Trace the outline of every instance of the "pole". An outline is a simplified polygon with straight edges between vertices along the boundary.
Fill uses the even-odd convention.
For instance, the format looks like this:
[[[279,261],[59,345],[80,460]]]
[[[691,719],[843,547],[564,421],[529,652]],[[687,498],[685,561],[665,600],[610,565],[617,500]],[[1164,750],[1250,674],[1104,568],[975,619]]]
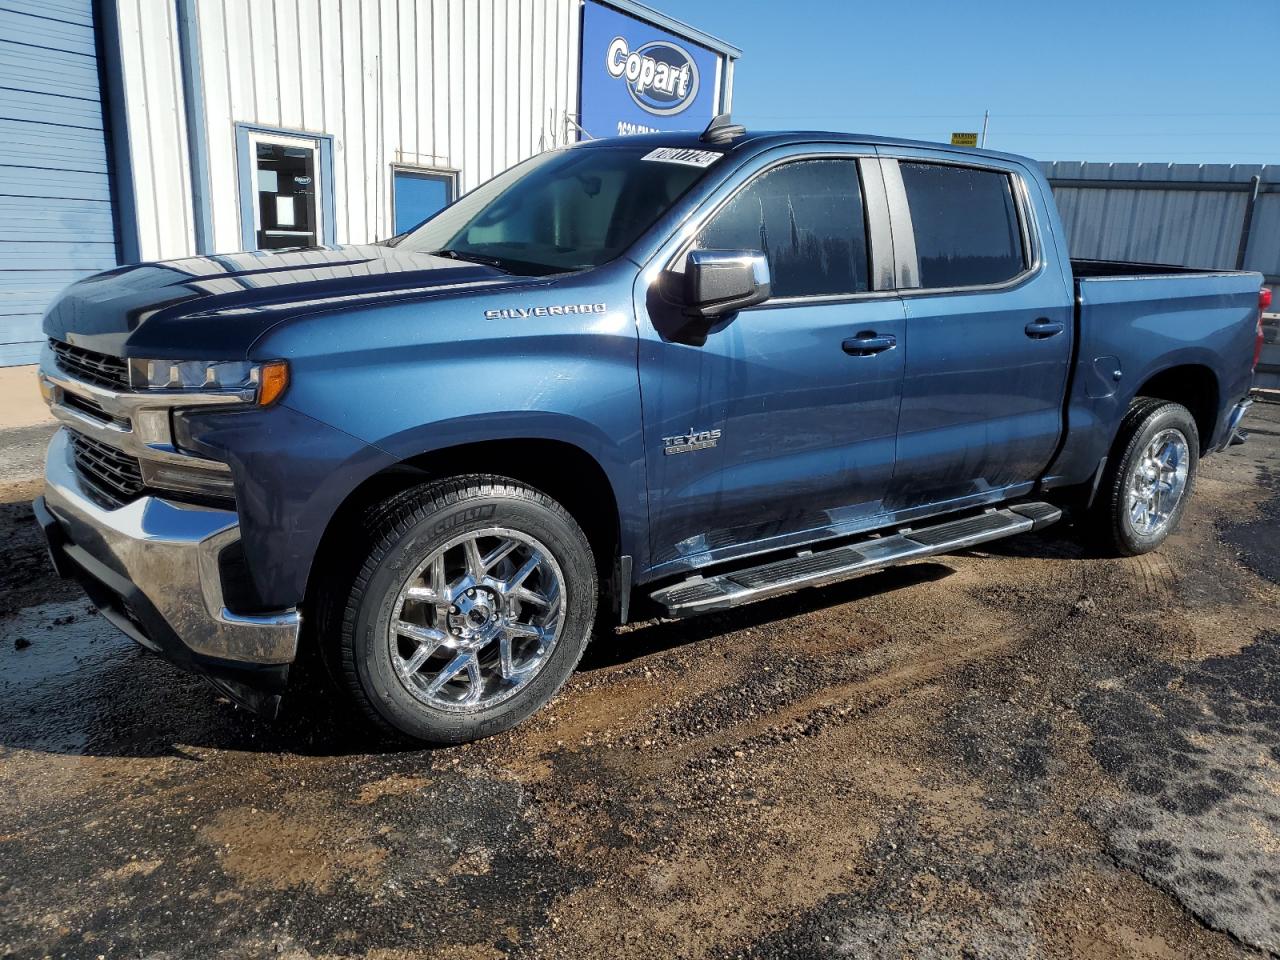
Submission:
[[[1251,179],[1250,189],[1247,198],[1244,213],[1240,238],[1237,252],[1235,268],[1239,270],[1244,270],[1248,254],[1255,209],[1261,189],[1261,183],[1260,176],[1255,175]]]
[[[573,130],[575,130],[588,140],[595,139],[578,121],[573,114],[566,114],[566,124]]]
[[[989,117],[989,109],[984,112],[984,117],[981,135],[980,144],[981,148],[985,148],[987,136]]]

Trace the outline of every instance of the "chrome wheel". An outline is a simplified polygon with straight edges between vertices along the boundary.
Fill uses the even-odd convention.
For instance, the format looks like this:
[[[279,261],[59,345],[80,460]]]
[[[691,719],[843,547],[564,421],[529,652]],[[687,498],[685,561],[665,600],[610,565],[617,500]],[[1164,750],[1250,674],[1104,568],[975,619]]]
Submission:
[[[1187,440],[1181,430],[1167,429],[1156,434],[1133,466],[1128,486],[1126,505],[1129,521],[1135,532],[1147,536],[1160,532],[1168,525],[1185,492],[1190,464],[1190,452]]]
[[[399,680],[413,697],[430,707],[457,712],[479,712],[505,701],[529,683],[549,659],[559,637],[565,585],[559,565],[544,546],[528,535],[504,528],[492,528],[460,535],[433,552],[402,585],[393,609],[388,638],[391,661]]]

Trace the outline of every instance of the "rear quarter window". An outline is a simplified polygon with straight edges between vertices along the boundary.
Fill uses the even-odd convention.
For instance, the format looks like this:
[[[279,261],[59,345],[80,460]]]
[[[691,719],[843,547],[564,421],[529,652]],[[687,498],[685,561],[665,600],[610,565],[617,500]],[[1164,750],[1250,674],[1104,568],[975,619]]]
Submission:
[[[949,165],[899,161],[899,166],[913,223],[921,288],[946,288],[997,284],[1014,278],[1028,268],[1010,176],[1004,172]]]

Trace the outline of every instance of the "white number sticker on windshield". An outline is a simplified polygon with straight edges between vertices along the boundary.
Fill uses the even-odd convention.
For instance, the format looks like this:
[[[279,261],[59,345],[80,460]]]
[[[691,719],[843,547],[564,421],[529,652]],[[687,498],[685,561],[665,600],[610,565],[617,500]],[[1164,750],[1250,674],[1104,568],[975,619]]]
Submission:
[[[655,149],[644,156],[642,160],[673,163],[698,167],[707,167],[723,155],[717,152],[687,148],[661,147]]]

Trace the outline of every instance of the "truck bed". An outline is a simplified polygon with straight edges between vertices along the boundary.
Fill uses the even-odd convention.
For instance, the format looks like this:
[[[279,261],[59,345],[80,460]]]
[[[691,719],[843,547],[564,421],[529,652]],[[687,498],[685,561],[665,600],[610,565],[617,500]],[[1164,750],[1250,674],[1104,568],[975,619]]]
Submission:
[[[1073,483],[1096,474],[1131,400],[1158,375],[1176,378],[1183,386],[1194,381],[1201,401],[1190,405],[1200,427],[1203,453],[1222,441],[1226,419],[1235,403],[1246,397],[1252,378],[1252,358],[1257,336],[1258,294],[1262,279],[1259,273],[1229,270],[1199,270],[1176,266],[1093,260],[1071,260],[1076,298],[1074,371],[1068,392],[1063,446],[1045,481],[1050,486]]]
[[[1071,259],[1070,262],[1074,276],[1078,279],[1155,276],[1214,274],[1236,272],[1219,269],[1207,268],[1194,268],[1176,265],[1137,262],[1105,260]]]

